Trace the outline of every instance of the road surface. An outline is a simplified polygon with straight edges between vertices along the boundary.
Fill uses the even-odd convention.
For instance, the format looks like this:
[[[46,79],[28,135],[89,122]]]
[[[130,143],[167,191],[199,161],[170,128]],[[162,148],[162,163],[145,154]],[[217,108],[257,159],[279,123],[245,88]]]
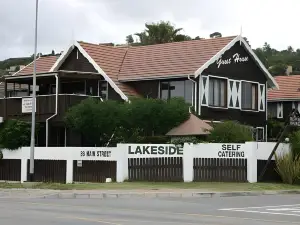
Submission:
[[[13,199],[4,197],[0,198],[0,224],[21,225],[90,225],[94,224],[105,225],[109,224],[114,225],[177,225],[249,225],[300,224],[300,195],[286,195],[278,196],[272,195],[272,196],[209,198],[186,197],[186,198],[108,198],[100,199],[50,199],[28,198]]]

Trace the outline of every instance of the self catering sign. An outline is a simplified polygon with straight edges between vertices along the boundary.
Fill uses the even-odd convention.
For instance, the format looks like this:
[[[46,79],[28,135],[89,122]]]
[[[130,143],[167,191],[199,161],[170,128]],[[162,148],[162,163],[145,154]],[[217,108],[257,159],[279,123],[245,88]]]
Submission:
[[[158,157],[171,156],[169,157],[183,156],[183,149],[181,146],[169,145],[143,145],[131,144],[133,145],[128,145],[128,154],[130,157],[141,156],[149,156]]]
[[[221,158],[245,158],[245,153],[242,149],[242,145],[240,144],[222,144],[221,148],[218,152],[218,157]]]

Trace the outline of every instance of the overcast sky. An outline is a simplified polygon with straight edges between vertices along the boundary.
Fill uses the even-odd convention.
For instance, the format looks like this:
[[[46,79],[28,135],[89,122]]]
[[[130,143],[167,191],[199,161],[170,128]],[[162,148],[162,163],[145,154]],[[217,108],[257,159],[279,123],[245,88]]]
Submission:
[[[184,33],[193,36],[208,37],[210,33],[217,31],[226,36],[239,34],[242,26],[242,35],[247,37],[253,48],[260,47],[266,41],[273,47],[281,50],[290,45],[294,48],[300,48],[300,39],[299,20],[300,0],[180,0],[71,0],[40,0],[39,7],[38,40],[38,52],[50,53],[52,49],[58,52],[63,50],[73,39],[96,43],[110,42],[117,43],[124,43],[127,35],[144,30],[145,22],[157,22],[161,20],[169,20],[177,26],[184,28]],[[33,54],[34,38],[35,0],[0,0],[0,60],[11,57],[28,56]]]

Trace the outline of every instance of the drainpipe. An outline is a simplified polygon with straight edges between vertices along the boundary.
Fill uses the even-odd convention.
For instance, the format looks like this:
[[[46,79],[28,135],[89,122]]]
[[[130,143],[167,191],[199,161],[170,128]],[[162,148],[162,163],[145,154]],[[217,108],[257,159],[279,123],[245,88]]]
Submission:
[[[48,147],[48,135],[49,129],[48,124],[49,120],[53,118],[57,115],[58,111],[58,76],[56,73],[55,77],[56,81],[56,94],[55,99],[56,97],[55,110],[55,114],[54,114],[48,118],[46,120],[46,147]]]
[[[188,76],[188,79],[192,81],[195,85],[193,85],[192,96],[192,106],[189,107],[189,113],[191,113],[191,107],[193,107],[194,105],[194,94],[196,93],[195,90],[196,89],[195,86],[197,87],[197,82],[190,78],[190,73]],[[195,110],[196,112],[196,105],[198,104],[195,104]],[[196,103],[196,97],[195,99],[195,103]]]

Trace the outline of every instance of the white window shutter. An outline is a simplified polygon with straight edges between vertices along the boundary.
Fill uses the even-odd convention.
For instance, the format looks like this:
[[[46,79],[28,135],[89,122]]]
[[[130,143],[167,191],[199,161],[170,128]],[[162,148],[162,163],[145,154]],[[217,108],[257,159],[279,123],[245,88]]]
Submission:
[[[200,97],[201,105],[204,106],[208,106],[208,98],[209,96],[208,97],[209,90],[208,92],[209,86],[209,77],[207,76],[201,76],[201,83],[200,87],[201,99]]]
[[[259,111],[265,111],[266,99],[266,97],[265,84],[259,84],[259,90],[258,101],[258,105],[259,107],[258,106]]]
[[[277,118],[283,118],[283,103],[282,102],[278,102],[277,105]]]
[[[233,108],[240,109],[241,107],[241,83],[240,81],[228,79],[227,87],[228,91],[227,90],[228,96],[227,100],[228,108]]]

